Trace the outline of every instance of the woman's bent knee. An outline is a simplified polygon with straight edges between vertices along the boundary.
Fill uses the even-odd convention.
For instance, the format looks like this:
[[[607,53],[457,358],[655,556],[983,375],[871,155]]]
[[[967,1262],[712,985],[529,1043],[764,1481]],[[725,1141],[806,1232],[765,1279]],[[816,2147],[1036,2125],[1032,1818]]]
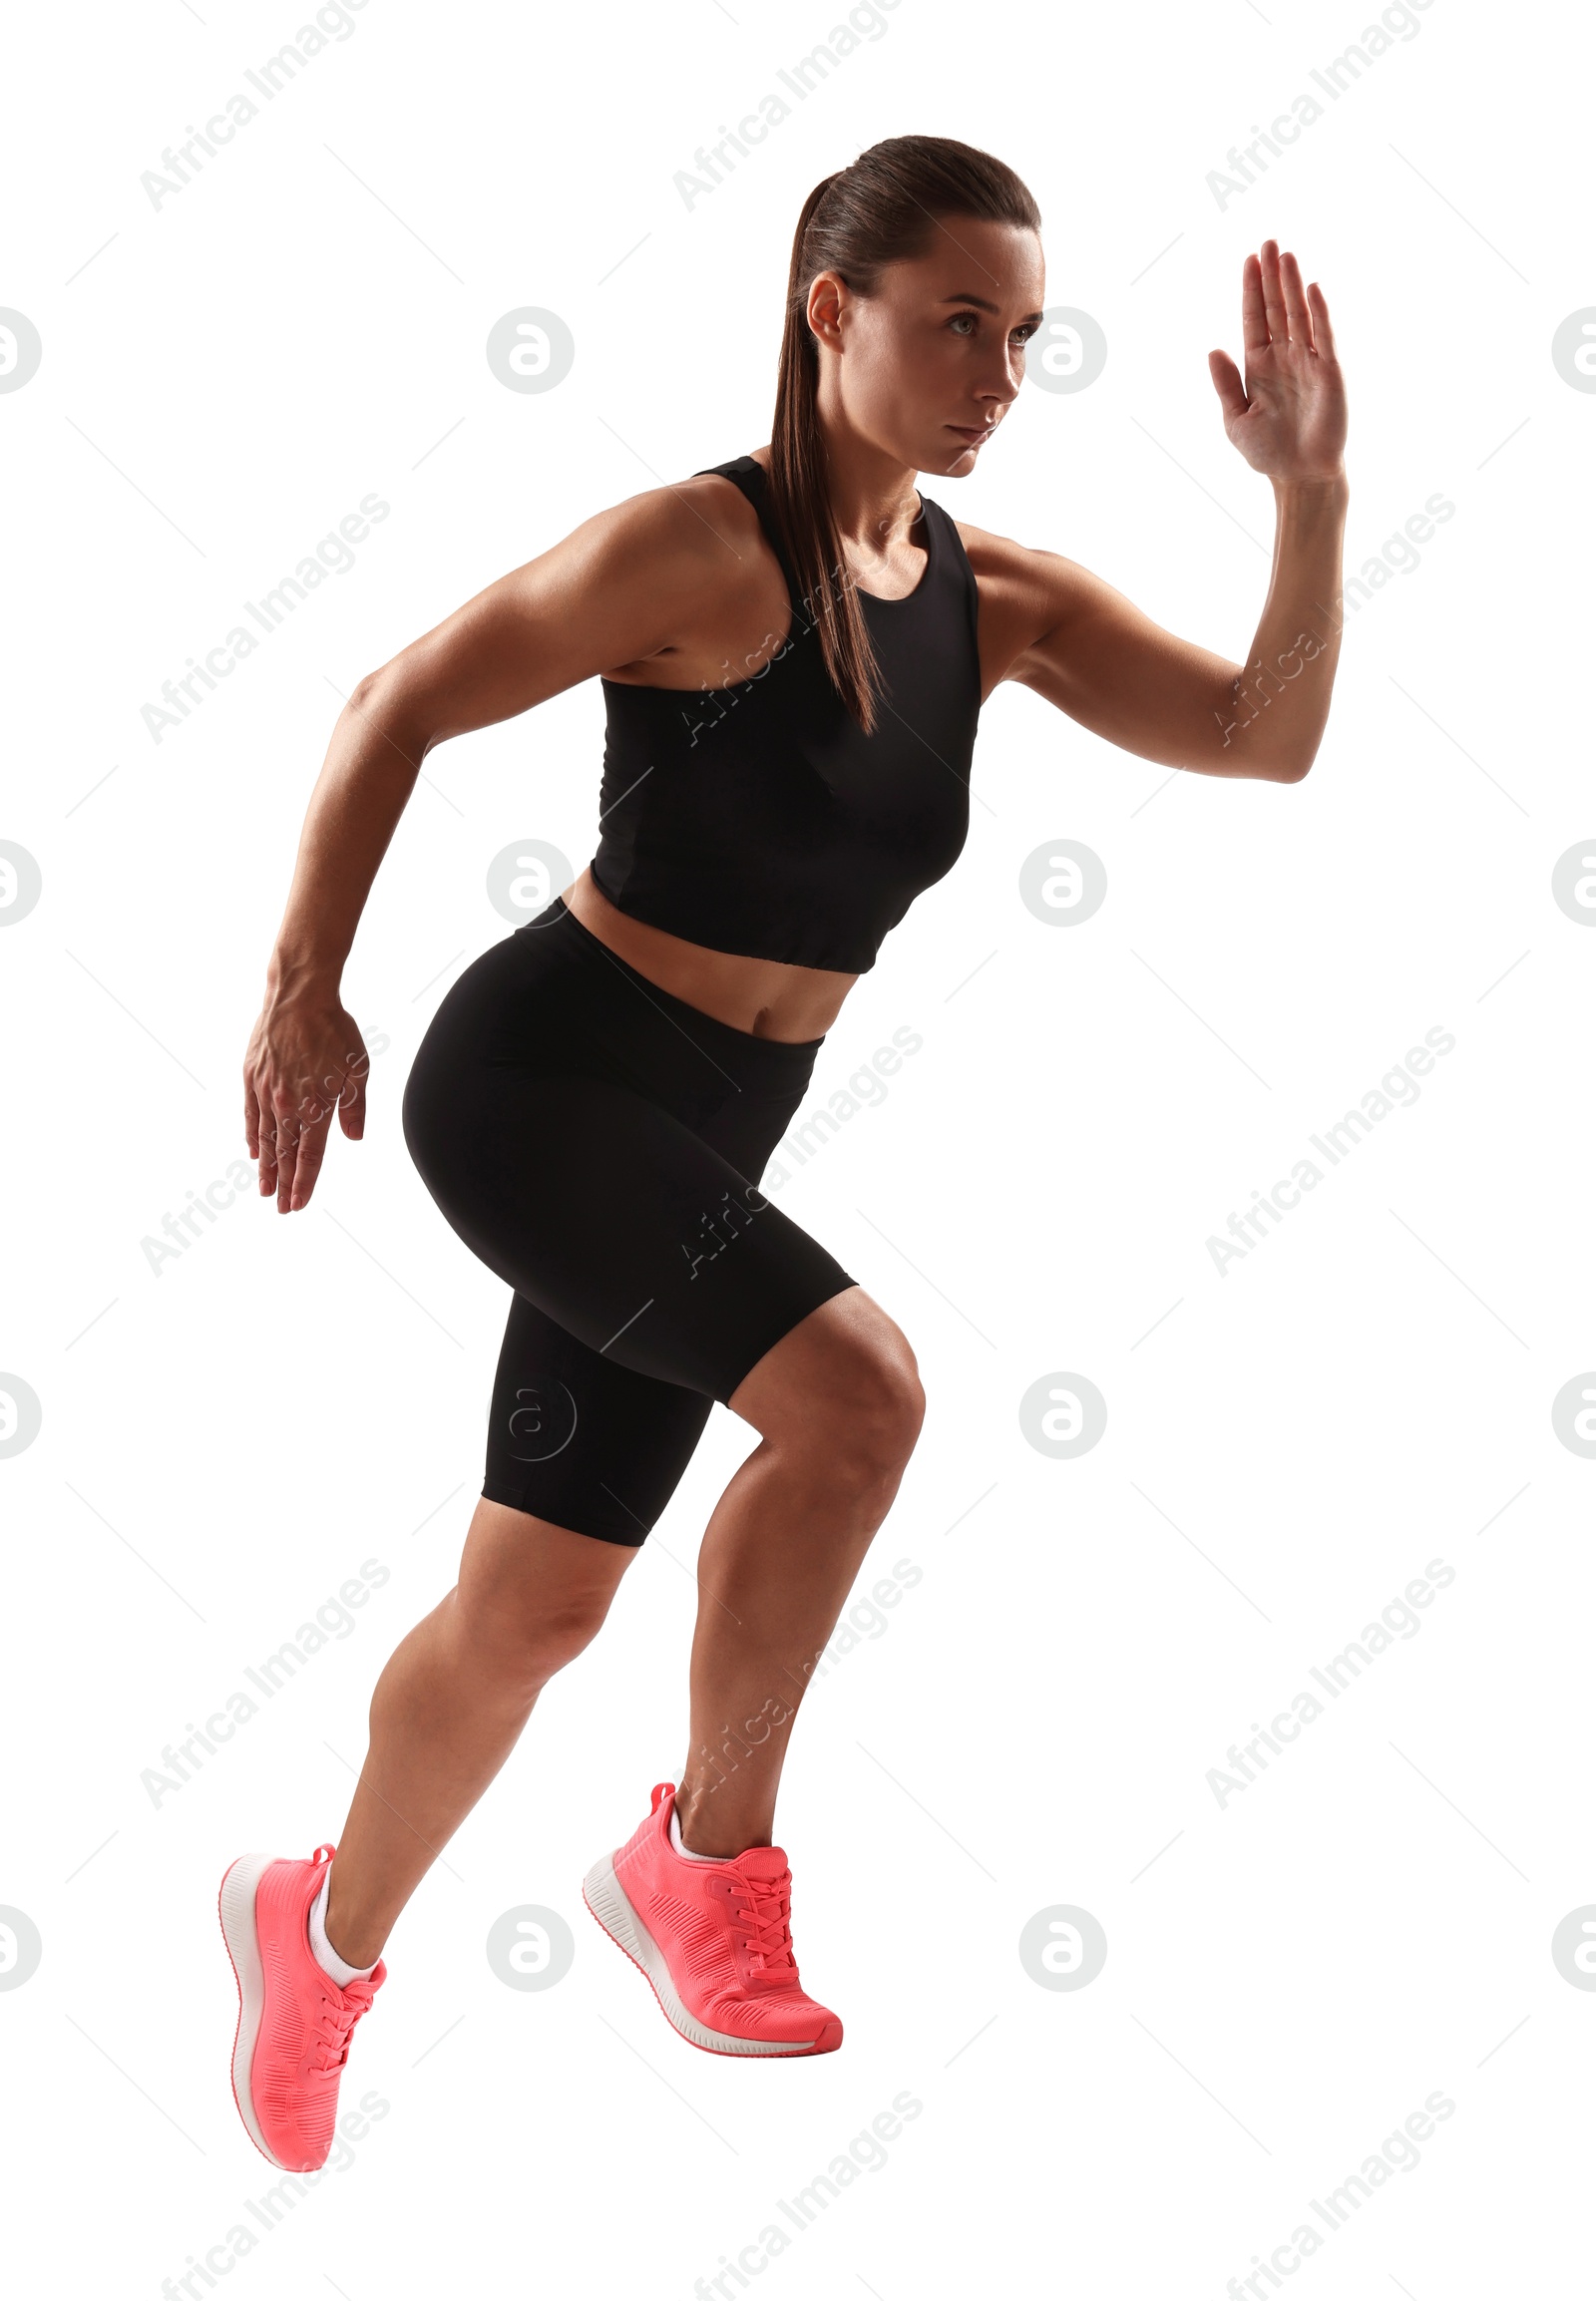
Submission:
[[[457,1588],[445,1603],[451,1609],[453,1633],[498,1680],[509,1677],[537,1686],[578,1656],[600,1629],[622,1574],[636,1554],[632,1549],[558,1527],[527,1513],[483,1499],[478,1502],[462,1559]]]
[[[450,1627],[461,1656],[481,1679],[491,1681],[501,1692],[519,1692],[531,1698],[560,1670],[575,1660],[591,1644],[605,1618],[609,1598],[571,1600],[545,1606],[497,1608],[474,1603],[458,1586],[443,1603],[451,1616]]]
[[[849,1384],[846,1401],[836,1413],[833,1428],[829,1433],[843,1458],[879,1475],[900,1474],[911,1455],[924,1421],[927,1400],[912,1358],[907,1365],[896,1354],[858,1363]]]
[[[857,1287],[821,1306],[769,1352],[733,1394],[732,1405],[773,1443],[824,1456],[847,1483],[871,1483],[901,1475],[925,1421],[926,1399],[914,1353],[900,1328]]]

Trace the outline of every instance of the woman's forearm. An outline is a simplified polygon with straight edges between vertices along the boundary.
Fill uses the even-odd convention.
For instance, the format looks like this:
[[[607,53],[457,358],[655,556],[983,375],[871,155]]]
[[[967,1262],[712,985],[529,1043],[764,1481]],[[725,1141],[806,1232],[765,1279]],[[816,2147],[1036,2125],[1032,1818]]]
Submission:
[[[1274,482],[1277,522],[1270,589],[1245,665],[1232,682],[1228,706],[1216,713],[1224,746],[1243,760],[1255,752],[1274,779],[1296,780],[1309,771],[1326,725],[1339,650],[1342,620],[1343,539],[1350,490],[1344,471],[1333,478]]]
[[[336,995],[343,967],[376,873],[412,791],[426,747],[400,719],[393,688],[379,677],[360,681],[336,722],[320,774],[308,803],[287,904],[267,967],[267,994],[272,1001],[302,995]]]

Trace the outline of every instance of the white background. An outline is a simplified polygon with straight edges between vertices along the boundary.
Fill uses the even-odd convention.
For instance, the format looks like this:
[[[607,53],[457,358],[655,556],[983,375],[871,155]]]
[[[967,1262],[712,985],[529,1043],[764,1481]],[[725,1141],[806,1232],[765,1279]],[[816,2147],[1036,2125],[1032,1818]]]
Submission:
[[[565,12],[375,0],[186,189],[154,208],[139,179],[299,28],[286,4],[34,10],[12,28],[3,302],[40,329],[40,372],[0,406],[6,473],[7,765],[0,833],[38,860],[43,900],[0,941],[10,1097],[0,1366],[41,1398],[39,1437],[3,1462],[7,1813],[0,1896],[41,1931],[39,1971],[0,2001],[0,2127],[15,2291],[158,2295],[273,2185],[228,2096],[234,1989],[213,1914],[220,1870],[245,1846],[303,1855],[341,1826],[373,1679],[394,1642],[448,1588],[476,1489],[506,1292],[449,1231],[405,1155],[397,1114],[407,1064],[446,984],[509,927],[485,896],[488,863],[516,840],[593,853],[602,721],[597,683],[433,755],[381,871],[344,981],[376,1056],[367,1141],[334,1139],[311,1208],[287,1222],[247,1191],[158,1276],[142,1243],[243,1155],[239,1071],[306,805],[342,693],[464,599],[606,505],[766,441],[791,228],[809,188],[884,135],[950,134],[1012,164],[1042,207],[1049,301],[1092,313],[1110,353],[1086,392],[1025,391],[975,477],[928,488],[955,515],[1078,559],[1172,629],[1241,660],[1265,597],[1273,501],[1225,441],[1204,355],[1239,343],[1241,261],[1272,233],[1327,287],[1351,392],[1351,571],[1438,490],[1456,514],[1350,621],[1327,739],[1300,787],[1165,773],[1009,686],[983,712],[969,846],[852,993],[815,1070],[818,1103],[906,1023],[925,1046],[781,1195],[907,1329],[931,1395],[928,1426],[863,1583],[907,1558],[924,1578],[814,1689],[794,1737],[780,1813],[805,1980],[845,2018],[845,2048],[808,2069],[723,2063],[686,2050],[580,1904],[579,1879],[681,1763],[695,1541],[750,1432],[722,1410],[595,1647],[550,1688],[518,1752],[405,1915],[345,2085],[389,2112],[215,2287],[250,2300],[523,2292],[687,2298],[906,2089],[922,2113],[747,2290],[892,2301],[981,2290],[1217,2297],[1308,2220],[1326,2241],[1285,2283],[1320,2300],[1571,2291],[1584,2240],[1595,2001],[1553,1966],[1553,1926],[1596,1896],[1588,1802],[1592,1465],[1555,1435],[1552,1397],[1592,1364],[1588,934],[1551,900],[1554,862],[1591,833],[1584,562],[1594,401],[1553,369],[1553,330],[1596,296],[1589,264],[1587,51],[1539,12],[1435,0],[1259,182],[1221,207],[1205,180],[1377,17],[1351,5],[1235,0],[1093,12],[904,0],[732,177],[688,210],[671,180],[839,21],[822,7],[741,1]],[[140,1775],[369,1558],[390,1570],[357,1624],[159,1808]],[[391,516],[229,681],[157,745],[140,710],[373,490]],[[1322,1719],[1222,1809],[1209,1774],[1437,1558],[1455,1579]],[[1223,1277],[1205,1246],[1437,1025],[1456,1045],[1340,1167]],[[493,1919],[524,1902],[568,1916],[577,1962],[547,1993],[507,1990],[483,1953]],[[578,356],[558,390],[512,394],[483,356],[494,320],[527,303],[564,316]],[[1020,1433],[1021,1393],[1054,1371],[1086,1374],[1108,1401],[1105,1436],[1078,1460],[1049,1460]],[[1109,897],[1087,924],[1043,925],[1017,898],[1024,858],[1064,837],[1102,857]],[[1026,1920],[1066,1903],[1101,1922],[1108,1963],[1083,1991],[1038,1988],[1016,1951]],[[1310,2212],[1437,2091],[1455,2109],[1334,2235]]]

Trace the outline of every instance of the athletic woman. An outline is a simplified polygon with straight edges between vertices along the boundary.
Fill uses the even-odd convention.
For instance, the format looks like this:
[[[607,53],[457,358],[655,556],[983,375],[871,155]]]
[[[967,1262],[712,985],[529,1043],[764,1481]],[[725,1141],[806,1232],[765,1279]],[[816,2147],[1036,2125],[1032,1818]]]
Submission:
[[[1346,408],[1325,296],[1270,239],[1243,267],[1244,378],[1223,351],[1209,357],[1229,439],[1275,487],[1277,536],[1267,599],[1245,664],[1177,638],[1075,563],[957,522],[914,483],[970,476],[1017,396],[1045,299],[1038,208],[1007,166],[959,142],[912,136],[881,142],[810,193],[795,230],[771,444],[600,512],[362,680],[337,723],[309,813],[244,1071],[247,1145],[281,1213],[309,1203],[335,1109],[346,1137],[362,1136],[366,1054],[339,980],[374,874],[428,751],[599,675],[608,717],[597,854],[568,889],[464,968],[421,1040],[402,1100],[405,1142],[447,1222],[514,1292],[494,1388],[486,1471],[455,1586],[398,1647],[374,1691],[369,1749],[340,1841],[306,1859],[243,1857],[224,1876],[219,1909],[240,1992],[233,2092],[250,2136],[277,2166],[305,2171],[326,2160],[349,2036],[384,1980],[388,1932],[430,1864],[503,1765],[547,1681],[595,1638],[625,1569],[673,1493],[716,1400],[759,1435],[712,1513],[699,1556],[688,1756],[629,1837],[587,1874],[588,1907],[645,1974],[678,2034],[708,2052],[764,2059],[835,2051],[843,2024],[801,1987],[790,1928],[790,1868],[772,1833],[778,1780],[800,1696],[896,1493],[925,1411],[914,1352],[897,1325],[832,1256],[757,1188],[847,993],[918,893],[947,874],[964,846],[978,711],[1000,680],[1018,680],[1120,749],[1175,769],[1292,783],[1307,775],[1325,727],[1338,649]]]

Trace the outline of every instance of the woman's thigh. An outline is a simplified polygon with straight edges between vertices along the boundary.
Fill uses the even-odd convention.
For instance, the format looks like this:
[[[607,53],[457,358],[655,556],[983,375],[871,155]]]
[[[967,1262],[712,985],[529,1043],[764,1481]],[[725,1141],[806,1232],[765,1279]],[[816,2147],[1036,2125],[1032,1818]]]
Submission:
[[[512,1298],[493,1388],[482,1495],[571,1531],[633,1547],[640,1544],[665,1509],[703,1432],[713,1400],[699,1391],[637,1371],[581,1342],[523,1294]]]
[[[465,1243],[515,1291],[495,1382],[484,1493],[555,1523],[612,1541],[639,1542],[673,1491],[715,1399],[725,1402],[763,1355],[818,1306],[855,1285],[850,1273],[758,1188],[758,1177],[807,1084],[818,1042],[800,1048],[739,1033],[645,983],[555,905],[546,938],[523,930],[476,960],[446,997],[418,1052],[404,1096],[404,1129],[411,1154],[436,1203]]]
[[[649,1099],[608,1079],[575,1076],[535,1078],[500,1070],[461,1088],[446,1129],[412,1141],[418,1165],[441,1211],[475,1254],[552,1322],[601,1359],[725,1403],[756,1360],[817,1305],[855,1283],[839,1262],[701,1136]]]

